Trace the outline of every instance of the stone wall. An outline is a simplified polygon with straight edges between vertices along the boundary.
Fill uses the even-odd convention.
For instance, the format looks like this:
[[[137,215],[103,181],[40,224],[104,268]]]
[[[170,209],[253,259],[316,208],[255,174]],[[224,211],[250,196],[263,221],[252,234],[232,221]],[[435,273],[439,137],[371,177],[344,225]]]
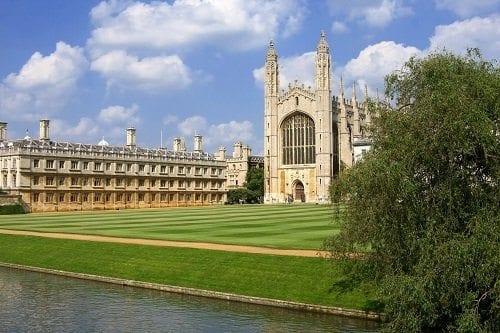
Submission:
[[[9,205],[15,205],[22,204],[20,195],[14,195],[0,194],[0,206]]]

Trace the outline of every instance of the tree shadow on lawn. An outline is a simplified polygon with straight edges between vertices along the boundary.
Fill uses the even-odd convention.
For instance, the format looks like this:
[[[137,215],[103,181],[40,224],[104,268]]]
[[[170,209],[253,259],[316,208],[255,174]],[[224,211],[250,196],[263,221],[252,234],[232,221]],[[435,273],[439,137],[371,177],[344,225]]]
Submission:
[[[376,287],[361,278],[350,275],[335,279],[328,290],[328,293],[336,297],[347,297],[358,300],[358,303],[362,303],[361,310],[368,312],[383,312],[384,308],[384,303],[380,300],[375,298],[376,291],[374,290]]]

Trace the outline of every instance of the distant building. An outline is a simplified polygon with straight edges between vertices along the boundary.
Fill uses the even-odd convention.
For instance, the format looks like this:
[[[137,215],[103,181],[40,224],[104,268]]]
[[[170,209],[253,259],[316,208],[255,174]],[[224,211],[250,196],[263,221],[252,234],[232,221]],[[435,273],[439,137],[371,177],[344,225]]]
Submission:
[[[241,187],[244,185],[247,173],[251,168],[263,168],[264,164],[264,158],[261,156],[256,156],[252,155],[252,151],[249,146],[241,143],[242,142],[238,142],[234,144],[234,148],[232,157],[226,158],[227,164],[227,188],[232,189]]]
[[[344,99],[344,87],[340,79],[340,96],[332,96],[331,87],[332,77],[331,58],[325,34],[322,32],[317,48],[315,64],[315,88],[306,87],[296,81],[289,84],[287,91],[280,91],[278,58],[273,42],[270,42],[265,63],[264,86],[264,153],[265,203],[305,202],[312,203],[329,203],[329,182],[340,173],[341,166],[350,167],[371,147],[371,140],[367,129],[371,122],[371,118],[367,108],[367,96],[365,88],[365,102],[358,102],[354,85],[351,100]]]
[[[20,195],[24,204],[31,208],[32,212],[141,208],[220,204],[226,202],[226,174],[227,166],[224,156],[215,156],[202,151],[202,136],[196,135],[194,151],[186,151],[184,141],[175,138],[173,150],[136,147],[136,132],[134,128],[127,128],[126,144],[122,146],[110,146],[104,139],[97,144],[88,144],[51,141],[49,135],[49,120],[40,120],[40,138],[34,139],[27,135],[25,138],[11,141],[7,140],[7,123],[0,123],[0,190],[15,195]]]

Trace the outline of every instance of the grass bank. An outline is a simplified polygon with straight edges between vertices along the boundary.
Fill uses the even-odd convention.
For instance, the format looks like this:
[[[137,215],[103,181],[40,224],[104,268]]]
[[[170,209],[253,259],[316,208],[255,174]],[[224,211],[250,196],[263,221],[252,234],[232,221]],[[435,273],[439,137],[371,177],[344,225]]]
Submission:
[[[346,287],[344,282],[341,288],[332,287],[332,282],[339,282],[343,279],[339,271],[326,259],[236,253],[180,248],[161,247],[55,239],[27,236],[0,235],[0,261],[2,262],[127,279],[231,293],[315,304],[374,311],[375,298],[369,285]]]
[[[134,210],[32,214],[16,215],[0,218],[0,228],[47,232],[55,232],[152,239],[246,245],[286,249],[319,249],[324,239],[338,230],[338,226],[332,223],[332,208],[328,205],[230,205],[224,206]]]

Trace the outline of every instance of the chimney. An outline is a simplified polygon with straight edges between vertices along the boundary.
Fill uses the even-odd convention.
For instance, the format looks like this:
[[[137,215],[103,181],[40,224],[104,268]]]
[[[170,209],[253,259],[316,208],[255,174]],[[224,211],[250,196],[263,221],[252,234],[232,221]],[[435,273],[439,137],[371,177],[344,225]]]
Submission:
[[[126,136],[126,146],[129,147],[136,147],[136,129],[132,127],[128,127],[126,131],[127,135]]]
[[[247,146],[246,144],[242,146],[242,156],[244,159],[248,159],[251,154],[251,149],[248,144]]]
[[[174,138],[173,145],[173,151],[176,152],[180,151],[181,149],[181,139],[179,138]]]
[[[40,120],[40,124],[39,139],[44,141],[48,141],[49,139],[49,120],[45,119],[41,119],[43,120]]]
[[[4,142],[7,141],[7,123],[1,122],[0,123],[0,142]]]
[[[217,158],[217,160],[222,161],[226,160],[225,159],[226,148],[221,146],[218,151]]]
[[[202,136],[197,134],[197,135],[194,136],[194,151],[197,152],[202,152]]]
[[[239,141],[234,144],[233,157],[234,158],[240,158],[242,155],[242,145]]]

